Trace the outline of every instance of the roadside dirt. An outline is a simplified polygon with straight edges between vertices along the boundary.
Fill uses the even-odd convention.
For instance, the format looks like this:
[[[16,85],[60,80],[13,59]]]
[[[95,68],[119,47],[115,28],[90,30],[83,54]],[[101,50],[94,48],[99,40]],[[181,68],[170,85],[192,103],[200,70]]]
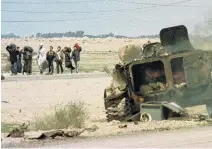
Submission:
[[[119,126],[124,124],[117,121],[106,122],[103,98],[103,93],[104,89],[109,83],[111,79],[110,77],[104,77],[100,78],[91,78],[73,79],[51,80],[38,80],[10,82],[2,82],[2,100],[7,101],[2,103],[2,110],[1,114],[2,122],[7,123],[21,123],[30,121],[34,119],[36,115],[43,115],[50,112],[54,110],[55,106],[68,103],[72,100],[77,100],[84,101],[87,106],[88,112],[90,116],[86,123],[87,127],[95,125],[99,128],[94,132],[85,132],[80,136],[85,137],[106,136],[111,135],[124,134],[139,131],[148,131],[167,130],[183,128],[190,128],[197,127],[200,125],[205,125],[205,122],[185,121],[164,121],[158,122],[140,123],[136,124],[132,123],[127,123],[127,128],[119,128]],[[205,106],[200,106],[195,108],[190,109],[190,111],[196,114],[206,112]]]

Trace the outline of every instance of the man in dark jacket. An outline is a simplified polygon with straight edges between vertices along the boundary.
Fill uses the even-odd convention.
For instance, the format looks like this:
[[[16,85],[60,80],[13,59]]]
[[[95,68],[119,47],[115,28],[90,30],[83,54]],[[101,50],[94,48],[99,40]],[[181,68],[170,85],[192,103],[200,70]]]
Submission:
[[[19,55],[19,51],[17,51],[16,46],[15,44],[11,44],[7,46],[6,49],[9,53],[10,56],[11,68],[12,75],[16,75],[17,73],[17,55]]]
[[[22,72],[22,63],[21,59],[22,57],[20,49],[20,47],[17,47],[17,72],[20,73]]]
[[[71,48],[67,47],[65,47],[63,51],[65,55],[65,66],[66,68],[70,68],[71,70],[71,74],[75,68],[76,67],[73,67],[71,60],[71,50],[72,52]]]
[[[73,48],[74,48],[74,51],[72,53],[72,57],[74,61],[76,70],[76,73],[78,73],[79,69],[78,71],[79,67],[80,56],[80,52],[82,51],[82,49],[80,45],[76,43]]]
[[[50,46],[50,50],[47,52],[46,59],[48,61],[49,73],[49,74],[53,74],[54,72],[54,67],[53,62],[56,56],[56,52],[53,51],[53,46]]]
[[[25,46],[23,50],[22,51],[24,63],[23,72],[22,71],[23,75],[25,72],[27,75],[31,75],[32,71],[32,55],[33,51],[34,51],[32,47],[28,46]]]

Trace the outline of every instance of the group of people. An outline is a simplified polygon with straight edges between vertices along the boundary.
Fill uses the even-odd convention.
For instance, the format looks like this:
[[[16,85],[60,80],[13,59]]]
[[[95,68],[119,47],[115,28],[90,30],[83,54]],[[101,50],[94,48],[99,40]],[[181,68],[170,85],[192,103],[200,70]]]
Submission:
[[[75,69],[77,74],[79,71],[79,66],[78,62],[80,61],[80,53],[82,50],[81,46],[77,43],[73,46],[73,50],[69,47],[64,47],[62,50],[61,46],[58,46],[56,51],[53,50],[53,46],[50,46],[48,51],[45,50],[42,43],[41,43],[39,48],[37,57],[36,59],[39,67],[40,73],[41,75],[47,67],[49,69],[47,74],[53,74],[54,72],[54,62],[56,62],[56,67],[58,75],[61,71],[62,74],[64,72],[63,63],[64,59],[65,61],[65,67],[71,70],[71,74]],[[9,52],[11,65],[11,69],[12,75],[16,75],[18,73],[25,73],[29,75],[32,73],[32,54],[34,50],[30,46],[26,46],[22,49],[21,49],[14,44],[11,44],[6,47],[6,50]],[[23,55],[23,69],[21,59]],[[74,61],[75,67],[72,64],[72,60]]]
[[[15,44],[11,44],[7,46],[6,49],[9,52],[11,65],[11,69],[12,75],[16,75],[18,73],[22,73],[31,74],[32,72],[32,56],[33,50],[30,46],[26,46],[22,49],[21,50],[19,46],[18,48]],[[23,58],[23,66],[22,63],[22,56]]]
[[[50,47],[49,51],[46,51],[43,46],[43,44],[40,44],[39,50],[38,53],[37,60],[39,67],[41,75],[46,67],[47,66],[48,66],[49,72],[49,74],[53,74],[54,72],[54,62],[56,62],[56,67],[58,75],[61,71],[62,74],[64,71],[63,66],[63,62],[65,59],[65,67],[70,69],[71,73],[72,73],[75,69],[77,74],[79,71],[79,66],[78,62],[80,61],[80,53],[82,50],[81,46],[77,43],[73,46],[73,50],[69,47],[64,47],[62,50],[61,46],[58,46],[56,51],[53,50],[53,46],[50,46]],[[73,59],[75,66],[75,68],[72,64],[72,59]]]

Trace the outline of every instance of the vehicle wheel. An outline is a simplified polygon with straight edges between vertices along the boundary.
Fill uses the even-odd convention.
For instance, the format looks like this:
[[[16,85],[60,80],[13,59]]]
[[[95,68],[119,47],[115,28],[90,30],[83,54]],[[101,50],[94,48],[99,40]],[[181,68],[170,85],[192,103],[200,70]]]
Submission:
[[[144,113],[142,114],[141,115],[140,120],[143,122],[148,122],[152,120],[152,118],[150,114],[148,113]]]
[[[117,120],[122,121],[126,120],[130,115],[131,117],[131,105],[128,98],[123,98],[119,99],[116,99],[108,101],[105,101],[105,107],[107,107],[106,110],[106,115],[107,121]]]

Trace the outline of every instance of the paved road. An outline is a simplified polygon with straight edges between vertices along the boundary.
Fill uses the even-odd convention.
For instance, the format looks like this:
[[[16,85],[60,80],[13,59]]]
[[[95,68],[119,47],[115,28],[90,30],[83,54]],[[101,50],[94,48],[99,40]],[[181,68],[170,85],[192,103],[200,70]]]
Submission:
[[[205,128],[199,128],[187,130],[181,130],[165,132],[158,132],[154,133],[144,134],[143,135],[138,133],[128,136],[120,136],[112,137],[104,139],[90,140],[81,141],[74,143],[69,143],[61,145],[57,145],[49,146],[47,147],[62,147],[60,148],[69,147],[80,147],[78,148],[87,147],[91,148],[96,147],[103,147],[107,148],[112,147],[116,148],[117,147],[129,148],[146,147],[193,147],[197,148],[201,147],[203,148],[212,147],[212,127],[207,127]]]
[[[12,147],[34,147],[57,148],[111,148],[145,148],[154,148],[158,147],[169,148],[211,148],[212,146],[212,126],[209,127],[201,128],[196,128],[180,130],[160,132],[155,132],[143,133],[139,132],[128,135],[110,136],[111,137],[99,138],[91,138],[87,139],[79,138],[74,138],[63,140],[55,140],[57,139],[42,142],[42,141],[31,143],[22,143],[19,141],[21,143],[15,143],[13,140],[13,143],[9,142],[1,144],[3,148]]]
[[[105,73],[79,73],[77,74],[73,73],[75,74],[71,74],[55,75],[26,75],[10,76],[6,76],[6,79],[1,81],[4,82],[17,81],[21,81],[38,80],[46,80],[63,79],[72,79],[89,78],[96,78],[107,77],[111,77]]]

